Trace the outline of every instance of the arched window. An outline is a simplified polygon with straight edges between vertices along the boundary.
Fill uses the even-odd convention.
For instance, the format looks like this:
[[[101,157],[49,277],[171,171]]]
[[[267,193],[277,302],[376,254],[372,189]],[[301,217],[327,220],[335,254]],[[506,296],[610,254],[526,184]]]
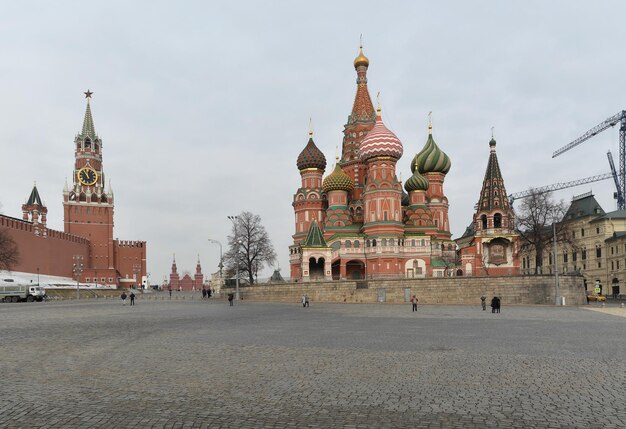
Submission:
[[[376,247],[377,244],[376,239],[373,239],[372,242],[372,247]]]
[[[481,218],[482,229],[487,229],[487,218],[486,214],[482,214],[480,220]]]
[[[354,248],[358,248],[360,247],[360,243],[359,240],[355,240],[354,243]]]
[[[88,138],[86,138],[84,143],[84,147],[87,149],[90,149],[91,147],[91,140]]]
[[[345,247],[347,248],[351,248],[352,246],[352,244],[350,240],[346,240],[345,243]]]
[[[494,216],[494,228],[501,228],[502,226],[502,214],[500,213],[495,213]]]
[[[381,241],[381,246],[386,246],[387,244],[387,239],[383,238]]]

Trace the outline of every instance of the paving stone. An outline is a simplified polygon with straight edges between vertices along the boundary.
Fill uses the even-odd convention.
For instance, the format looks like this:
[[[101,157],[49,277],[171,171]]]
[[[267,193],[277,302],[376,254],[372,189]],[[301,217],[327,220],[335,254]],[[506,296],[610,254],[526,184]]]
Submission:
[[[111,300],[0,305],[1,339],[0,370],[4,376],[0,388],[0,427],[155,428],[542,428],[554,429],[626,427],[626,364],[623,356],[624,318],[576,307],[505,307],[498,315],[465,306],[421,306],[419,313],[411,313],[410,306],[321,304],[305,309],[296,304],[242,302],[231,308],[225,303],[194,300],[145,301],[133,308]]]

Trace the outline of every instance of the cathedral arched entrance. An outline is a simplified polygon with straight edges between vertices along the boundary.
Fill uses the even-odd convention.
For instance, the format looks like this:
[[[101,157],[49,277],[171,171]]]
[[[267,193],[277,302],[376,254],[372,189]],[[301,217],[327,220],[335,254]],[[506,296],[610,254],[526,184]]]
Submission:
[[[363,262],[358,260],[351,260],[346,263],[346,278],[349,279],[354,280],[365,279],[365,266]]]
[[[325,258],[321,257],[316,260],[315,258],[311,257],[309,260],[309,278],[312,280],[324,280]]]

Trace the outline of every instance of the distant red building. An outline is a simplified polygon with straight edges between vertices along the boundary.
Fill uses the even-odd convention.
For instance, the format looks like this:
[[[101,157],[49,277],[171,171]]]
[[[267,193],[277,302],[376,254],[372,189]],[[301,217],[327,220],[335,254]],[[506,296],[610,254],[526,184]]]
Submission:
[[[102,142],[95,131],[89,100],[92,93],[87,90],[87,103],[82,130],[74,139],[74,168],[71,186],[66,183],[63,192],[64,220],[64,232],[52,230],[46,227],[48,211],[41,199],[35,185],[27,201],[22,207],[22,220],[0,215],[0,228],[6,228],[18,246],[21,258],[13,270],[19,272],[35,273],[74,278],[82,282],[115,285],[125,287],[141,287],[146,277],[146,241],[121,241],[113,239],[113,227],[114,197],[110,184],[105,188],[105,176],[102,163]],[[75,269],[75,262],[81,270]]]
[[[173,290],[189,291],[190,290],[197,290],[202,288],[204,284],[204,276],[202,272],[200,261],[198,256],[195,275],[194,273],[193,279],[190,274],[184,274],[181,279],[177,269],[177,265],[174,255],[170,276],[170,280],[167,286]]]

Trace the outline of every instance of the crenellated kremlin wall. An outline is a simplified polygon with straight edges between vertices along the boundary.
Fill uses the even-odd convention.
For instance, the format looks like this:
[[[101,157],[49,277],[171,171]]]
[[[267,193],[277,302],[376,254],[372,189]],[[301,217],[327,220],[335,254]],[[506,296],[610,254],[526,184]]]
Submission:
[[[32,222],[3,215],[0,215],[0,227],[5,228],[18,246],[20,254],[18,263],[12,267],[13,271],[33,273],[39,272],[55,276],[72,277],[73,262],[73,255],[81,255],[84,260],[88,260],[90,242],[85,238],[63,232],[45,228]],[[34,234],[37,226],[39,234]]]

